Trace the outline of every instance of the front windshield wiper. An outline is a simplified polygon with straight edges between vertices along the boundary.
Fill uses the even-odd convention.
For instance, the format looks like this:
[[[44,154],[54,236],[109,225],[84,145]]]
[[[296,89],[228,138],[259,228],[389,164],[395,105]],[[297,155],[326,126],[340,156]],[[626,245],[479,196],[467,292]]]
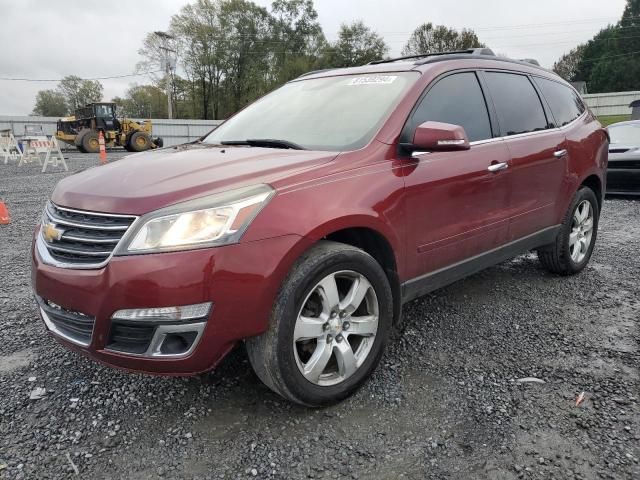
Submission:
[[[225,145],[242,145],[259,147],[274,148],[280,148],[300,150],[305,150],[305,148],[295,143],[289,141],[276,139],[248,139],[246,140],[237,140],[221,141],[220,144]]]

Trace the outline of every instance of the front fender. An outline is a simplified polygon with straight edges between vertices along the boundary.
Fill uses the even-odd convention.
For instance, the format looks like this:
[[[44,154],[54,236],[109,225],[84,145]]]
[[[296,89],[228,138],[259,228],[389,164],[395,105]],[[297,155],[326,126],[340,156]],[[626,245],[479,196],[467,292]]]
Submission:
[[[245,234],[243,241],[249,241],[291,234],[317,241],[335,232],[349,228],[367,228],[378,233],[388,241],[394,251],[399,276],[403,278],[405,243],[405,215],[403,199],[404,180],[393,171],[391,162],[381,162],[353,172],[346,172],[331,179],[326,178],[315,184],[278,193],[256,218]]]

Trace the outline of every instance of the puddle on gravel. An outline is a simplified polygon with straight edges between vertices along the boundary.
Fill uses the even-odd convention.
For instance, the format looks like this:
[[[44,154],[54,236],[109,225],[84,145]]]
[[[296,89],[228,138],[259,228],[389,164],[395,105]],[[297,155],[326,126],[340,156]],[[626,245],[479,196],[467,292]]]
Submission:
[[[604,328],[602,340],[604,347],[614,351],[626,353],[632,353],[637,351],[637,346],[633,336],[633,333],[635,329],[635,322],[632,318],[618,317],[616,323],[608,325]]]
[[[574,372],[579,375],[587,377],[592,377],[596,379],[604,379],[612,377],[624,378],[629,381],[638,381],[640,377],[638,370],[625,365],[611,359],[603,358],[594,353],[590,358],[575,355],[567,356],[560,356],[556,358],[551,358],[543,362],[544,365],[557,369],[570,372]]]
[[[22,368],[29,366],[34,355],[34,352],[30,349],[25,349],[6,356],[0,356],[0,375],[9,374]]]

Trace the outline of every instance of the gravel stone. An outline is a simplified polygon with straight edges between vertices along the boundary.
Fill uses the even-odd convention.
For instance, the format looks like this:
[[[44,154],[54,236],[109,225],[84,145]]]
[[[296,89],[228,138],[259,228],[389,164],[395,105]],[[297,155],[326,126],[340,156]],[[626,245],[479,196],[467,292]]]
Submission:
[[[55,184],[68,174],[53,169],[42,175],[37,163],[18,168],[15,162],[0,166],[0,195],[10,210],[12,224],[0,227],[0,450],[0,479],[132,478],[211,479],[401,478],[412,479],[476,478],[640,479],[640,334],[638,324],[640,316],[640,201],[621,198],[605,200],[598,241],[591,263],[579,276],[557,277],[542,269],[533,252],[508,261],[404,306],[403,333],[394,335],[373,378],[353,397],[336,406],[316,411],[289,404],[263,386],[251,371],[242,345],[231,353],[213,373],[190,378],[155,377],[110,369],[64,348],[46,333],[31,294],[29,253],[32,231]],[[99,165],[98,155],[67,153],[70,172]],[[46,396],[31,402],[28,397],[35,387],[46,389]],[[124,153],[109,151],[108,161],[116,161]],[[527,377],[542,379],[547,383],[516,382]],[[585,391],[585,400],[576,408],[576,395]]]

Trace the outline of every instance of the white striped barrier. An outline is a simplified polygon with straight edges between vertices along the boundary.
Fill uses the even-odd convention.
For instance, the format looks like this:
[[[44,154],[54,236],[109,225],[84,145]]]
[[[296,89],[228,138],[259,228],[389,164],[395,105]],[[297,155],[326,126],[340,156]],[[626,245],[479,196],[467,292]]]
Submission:
[[[31,141],[36,141],[28,138],[21,138],[22,150],[22,156],[19,161],[18,166],[20,166],[36,161],[41,165],[43,164],[36,148],[31,146]]]
[[[52,136],[51,139],[47,143],[47,149],[45,159],[43,164],[42,173],[45,173],[48,166],[50,165],[56,169],[60,164],[64,167],[64,171],[68,171],[68,167],[65,160],[60,148],[59,144],[55,136]]]
[[[15,138],[13,134],[10,131],[8,134],[4,134],[0,135],[0,157],[4,157],[4,164],[6,165],[9,160],[21,160],[23,155]]]

